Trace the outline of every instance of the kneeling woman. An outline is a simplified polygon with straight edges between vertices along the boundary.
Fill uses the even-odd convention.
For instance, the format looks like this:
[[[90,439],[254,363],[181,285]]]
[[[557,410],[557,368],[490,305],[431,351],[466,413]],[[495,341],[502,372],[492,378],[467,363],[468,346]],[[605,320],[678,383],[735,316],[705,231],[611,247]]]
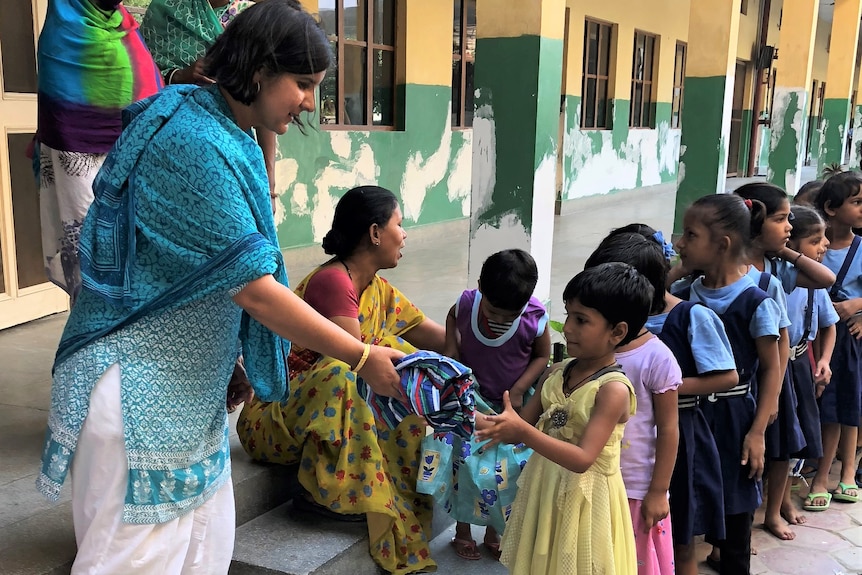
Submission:
[[[417,416],[407,417],[394,431],[376,419],[364,399],[357,393],[355,373],[343,361],[294,347],[289,358],[291,397],[284,402],[267,403],[256,400],[246,403],[236,427],[245,450],[256,460],[287,464],[300,463],[299,479],[311,502],[337,514],[367,514],[371,554],[379,565],[394,574],[410,573],[434,566],[429,550],[431,498],[415,493],[422,440],[425,434],[424,422]],[[402,215],[396,198],[391,192],[373,185],[351,189],[337,204],[332,228],[323,239],[324,252],[334,257],[307,276],[296,288],[296,293],[326,317],[363,342],[392,347],[410,353],[417,348],[441,351],[445,340],[444,327],[428,319],[398,290],[376,274],[379,270],[397,267],[406,236],[401,226]]]

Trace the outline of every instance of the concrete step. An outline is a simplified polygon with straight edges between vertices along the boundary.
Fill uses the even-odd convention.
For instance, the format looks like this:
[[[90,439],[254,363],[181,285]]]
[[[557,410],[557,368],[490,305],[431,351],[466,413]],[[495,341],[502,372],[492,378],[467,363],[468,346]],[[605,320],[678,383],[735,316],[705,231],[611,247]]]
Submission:
[[[245,524],[237,529],[233,560],[229,575],[377,575],[381,573],[369,554],[367,527],[365,522],[351,523],[324,518],[316,513],[295,509],[292,503],[287,503]],[[450,528],[454,529],[454,523],[440,507],[434,509],[431,537],[436,537]],[[456,571],[438,571],[442,573],[453,573]]]
[[[68,575],[76,552],[69,486],[64,486],[61,501],[55,504],[48,503],[34,488],[36,468],[34,474],[0,487],[0,499],[3,503],[3,520],[0,524],[0,572],[4,575]],[[236,435],[231,435],[232,476],[236,502],[237,525],[241,525],[288,501],[299,489],[295,467],[262,465],[252,462],[241,446]]]

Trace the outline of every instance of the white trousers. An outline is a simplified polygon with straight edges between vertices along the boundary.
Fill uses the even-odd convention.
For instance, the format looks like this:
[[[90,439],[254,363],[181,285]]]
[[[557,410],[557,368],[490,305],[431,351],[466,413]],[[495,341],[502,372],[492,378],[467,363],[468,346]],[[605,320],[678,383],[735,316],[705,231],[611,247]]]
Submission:
[[[159,524],[130,524],[122,522],[122,512],[127,489],[128,467],[124,441],[120,396],[120,369],[117,363],[105,372],[96,385],[90,400],[90,410],[81,432],[71,467],[73,519],[78,551],[72,570],[72,575],[171,575],[175,574],[214,575],[227,574],[233,552],[235,528],[235,511],[232,482],[230,478],[206,503],[174,520]]]

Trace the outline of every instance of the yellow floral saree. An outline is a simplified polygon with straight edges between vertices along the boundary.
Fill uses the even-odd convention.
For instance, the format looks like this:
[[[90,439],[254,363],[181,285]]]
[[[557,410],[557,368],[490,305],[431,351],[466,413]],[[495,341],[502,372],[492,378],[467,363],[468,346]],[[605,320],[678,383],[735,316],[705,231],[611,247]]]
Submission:
[[[406,417],[394,431],[375,419],[368,405],[356,390],[356,376],[344,362],[295,348],[289,361],[296,356],[303,358],[291,365],[290,398],[281,403],[265,403],[255,399],[245,405],[237,425],[238,435],[246,451],[256,460],[284,464],[299,464],[299,481],[318,503],[337,513],[366,513],[371,555],[380,566],[396,575],[435,569],[436,565],[430,557],[428,535],[430,535],[432,498],[416,492],[422,441],[426,429],[424,420],[416,416]],[[359,320],[363,342],[392,347],[410,353],[416,350],[400,336],[422,322],[425,317],[402,293],[382,278],[376,276],[359,298]],[[306,277],[294,290],[302,298],[309,280],[320,268]]]

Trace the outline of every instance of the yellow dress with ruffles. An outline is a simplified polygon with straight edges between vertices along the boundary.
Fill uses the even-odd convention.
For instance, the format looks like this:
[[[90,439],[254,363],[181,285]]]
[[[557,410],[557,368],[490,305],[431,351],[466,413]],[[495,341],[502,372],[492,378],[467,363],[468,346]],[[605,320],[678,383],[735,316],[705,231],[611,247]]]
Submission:
[[[367,513],[370,552],[375,561],[388,572],[398,575],[435,569],[436,565],[430,556],[428,536],[431,532],[432,498],[416,492],[422,440],[426,432],[425,421],[417,416],[408,416],[393,430],[377,420],[356,387],[356,376],[345,363],[295,346],[290,357],[290,398],[281,403],[267,403],[256,400],[246,403],[237,423],[237,431],[243,447],[257,461],[299,465],[298,480],[318,503],[337,513]],[[424,321],[425,316],[398,290],[382,278],[376,276],[359,297],[359,320],[363,342],[397,348],[408,354],[416,350],[400,336]],[[298,285],[295,291],[302,298],[309,280],[319,267]]]
[[[503,536],[501,562],[517,575],[559,575],[576,574],[633,575],[638,572],[633,531],[627,496],[620,471],[620,453],[624,424],[620,423],[615,426],[605,446],[592,466],[585,473],[575,473],[537,454],[529,460],[518,481],[519,489]],[[563,391],[564,366],[551,374],[542,387],[541,400],[544,411],[536,427],[553,438],[577,444],[583,434],[593,409],[598,390],[609,381],[623,381],[630,391],[630,415],[635,414],[636,400],[631,383],[621,372],[607,373],[583,385],[567,397]]]

